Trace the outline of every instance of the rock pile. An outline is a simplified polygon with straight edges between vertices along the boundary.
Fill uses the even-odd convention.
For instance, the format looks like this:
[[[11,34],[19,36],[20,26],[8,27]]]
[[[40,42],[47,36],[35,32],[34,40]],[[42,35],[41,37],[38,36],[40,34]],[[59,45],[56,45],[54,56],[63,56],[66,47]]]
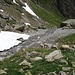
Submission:
[[[75,29],[75,19],[69,19],[67,20],[63,22],[62,22],[60,26],[66,29],[66,28],[69,29]]]

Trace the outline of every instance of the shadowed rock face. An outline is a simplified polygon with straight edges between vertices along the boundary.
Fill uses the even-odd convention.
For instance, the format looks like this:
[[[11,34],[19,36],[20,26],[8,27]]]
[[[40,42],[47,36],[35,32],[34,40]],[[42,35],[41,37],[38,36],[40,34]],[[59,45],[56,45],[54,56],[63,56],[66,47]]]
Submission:
[[[31,0],[34,2],[38,4],[39,5],[46,8],[47,7],[47,9],[52,10],[57,8],[62,15],[67,18],[75,18],[75,0],[45,0],[47,1],[43,0]],[[46,4],[46,2],[47,2],[47,3]],[[45,4],[45,5],[44,6],[44,4]],[[45,6],[46,6],[46,7],[45,7]]]
[[[35,3],[48,10],[55,10],[56,9],[55,5],[54,5],[56,1],[54,0],[31,0]]]
[[[58,9],[60,12],[60,13],[64,14],[62,15],[68,18],[75,18],[75,0],[57,0],[57,1],[56,5]]]

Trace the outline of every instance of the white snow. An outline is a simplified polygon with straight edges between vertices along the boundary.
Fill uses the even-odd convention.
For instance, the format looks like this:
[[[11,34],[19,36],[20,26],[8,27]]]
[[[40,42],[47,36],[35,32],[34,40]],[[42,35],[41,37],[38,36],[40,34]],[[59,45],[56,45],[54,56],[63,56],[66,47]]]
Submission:
[[[16,5],[20,5],[14,0],[13,1],[13,3],[18,4]]]
[[[32,24],[28,23],[25,23],[26,26],[30,26]]]
[[[26,5],[21,8],[23,8],[32,15],[37,17],[38,18],[39,18],[31,9],[27,4],[27,3],[24,4]],[[26,6],[26,7],[25,8],[25,6]]]
[[[29,35],[16,33],[14,32],[5,31],[1,31],[0,34],[0,51],[3,51],[4,49],[8,49],[14,46],[14,45],[18,45],[21,41],[20,41],[16,39],[23,38],[25,40],[27,40],[29,37]]]
[[[2,11],[4,10],[0,9],[1,12],[4,12]]]
[[[24,15],[24,13],[20,13],[23,15]]]

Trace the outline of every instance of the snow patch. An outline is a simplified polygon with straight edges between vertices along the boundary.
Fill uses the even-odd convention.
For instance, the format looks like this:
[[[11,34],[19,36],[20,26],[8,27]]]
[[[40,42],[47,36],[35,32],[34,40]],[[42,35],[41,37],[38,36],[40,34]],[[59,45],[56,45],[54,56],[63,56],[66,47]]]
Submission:
[[[29,23],[25,23],[26,26],[31,26],[31,24]]]
[[[16,5],[20,5],[14,0],[13,1],[13,3],[18,4]]]
[[[26,5],[21,8],[23,8],[32,15],[37,17],[38,18],[39,18],[31,9],[27,4],[27,3],[24,4]],[[26,7],[25,8],[25,6],[26,6]]]
[[[9,49],[15,45],[19,45],[18,44],[22,42],[16,39],[23,38],[25,40],[27,40],[28,39],[30,35],[22,34],[17,33],[13,32],[5,31],[1,31],[0,34],[0,51],[3,51],[5,49]]]
[[[23,15],[24,15],[24,13],[20,13]]]
[[[4,12],[2,11],[4,10],[0,9],[1,12]]]

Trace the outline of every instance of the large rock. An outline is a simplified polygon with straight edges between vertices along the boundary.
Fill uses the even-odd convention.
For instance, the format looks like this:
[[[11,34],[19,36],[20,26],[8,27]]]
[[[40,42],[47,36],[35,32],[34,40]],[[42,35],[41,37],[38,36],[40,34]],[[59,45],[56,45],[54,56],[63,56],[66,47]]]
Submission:
[[[18,72],[23,73],[24,73],[24,71],[21,67],[21,70],[20,68]]]
[[[31,61],[37,61],[42,60],[42,57],[37,57],[33,58],[30,58]]]
[[[0,71],[0,75],[7,74],[7,72],[5,72],[5,71],[1,69]]]
[[[32,67],[31,63],[30,63],[26,60],[23,61],[18,65],[23,66],[21,65],[26,66],[27,66],[31,68]]]
[[[32,75],[30,71],[27,70],[25,74],[26,75]]]
[[[15,25],[14,30],[17,30],[23,32],[25,27],[24,25]]]
[[[10,25],[6,25],[4,28],[5,31],[13,30],[13,27]]]
[[[70,49],[70,46],[68,45],[62,45],[61,48],[64,49]]]
[[[61,71],[57,74],[60,75],[68,75],[63,71]]]
[[[75,49],[75,45],[71,45],[73,46],[71,47]]]
[[[75,0],[56,0],[57,5],[56,3],[58,9],[62,15],[63,15],[68,18],[75,18]]]
[[[62,67],[62,70],[65,71],[70,71],[71,69],[71,67]]]
[[[68,27],[66,28],[71,28],[75,29],[75,19],[69,19],[65,21],[64,21],[59,25],[62,27],[66,27],[64,28]]]
[[[45,59],[48,61],[54,61],[55,59],[59,59],[63,58],[63,56],[61,50],[56,50],[54,51],[48,55],[45,56]]]
[[[65,59],[61,59],[60,62],[60,63],[64,63],[64,64],[68,65],[68,63]]]
[[[29,53],[29,56],[34,58],[35,57],[40,55],[40,53],[35,51],[31,51],[33,52]]]
[[[52,47],[50,48],[54,49],[58,49],[57,45],[52,45]]]

